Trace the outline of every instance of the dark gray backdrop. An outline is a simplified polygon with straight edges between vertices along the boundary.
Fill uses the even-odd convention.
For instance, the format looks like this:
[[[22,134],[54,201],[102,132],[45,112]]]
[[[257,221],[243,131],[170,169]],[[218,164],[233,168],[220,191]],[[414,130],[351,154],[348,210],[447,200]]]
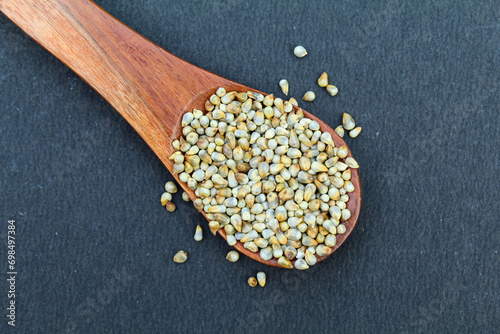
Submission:
[[[299,99],[306,90],[316,90],[317,100],[300,104],[335,128],[340,123],[342,112],[350,112],[364,129],[358,139],[347,141],[361,166],[363,201],[359,223],[349,239],[334,255],[308,272],[296,272],[267,267],[244,257],[234,264],[224,260],[229,248],[221,238],[207,234],[206,222],[192,206],[176,197],[177,212],[170,214],[158,203],[165,182],[173,178],[132,128],[88,85],[0,14],[0,84],[1,284],[2,333],[15,332],[7,324],[6,246],[7,220],[17,220],[17,332],[22,333],[245,333],[472,333],[498,333],[500,313],[499,218],[499,7],[496,1],[413,1],[292,1],[102,1],[98,3],[123,22],[177,56],[217,74],[279,96],[278,80],[288,78],[291,95]],[[340,92],[334,99],[316,85],[316,79],[325,70]],[[267,287],[250,289],[245,280],[261,269],[268,273]],[[172,255],[179,249],[187,250],[190,258],[183,266],[172,263]],[[192,239],[196,224],[203,224],[206,238],[199,244]],[[293,46],[303,44],[310,54],[301,60],[292,55]]]

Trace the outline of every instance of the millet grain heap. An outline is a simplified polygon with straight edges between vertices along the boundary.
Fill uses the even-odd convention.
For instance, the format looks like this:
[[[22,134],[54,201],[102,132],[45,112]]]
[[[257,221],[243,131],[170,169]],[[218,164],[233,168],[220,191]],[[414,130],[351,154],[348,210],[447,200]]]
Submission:
[[[182,119],[182,136],[171,145],[177,150],[169,159],[174,161],[174,173],[194,191],[197,197],[193,203],[197,209],[208,214],[210,231],[215,234],[220,227],[225,229],[228,244],[234,246],[239,240],[246,249],[259,254],[264,261],[276,258],[279,265],[290,268],[305,269],[317,262],[316,256],[328,256],[336,242],[336,235],[346,232],[343,222],[350,218],[351,213],[346,207],[350,193],[354,191],[350,168],[359,168],[354,158],[347,158],[347,147],[336,148],[330,133],[321,131],[318,123],[304,116],[302,109],[294,109],[291,102],[253,92],[228,92],[220,87],[205,103],[206,114],[196,109],[185,114]]]

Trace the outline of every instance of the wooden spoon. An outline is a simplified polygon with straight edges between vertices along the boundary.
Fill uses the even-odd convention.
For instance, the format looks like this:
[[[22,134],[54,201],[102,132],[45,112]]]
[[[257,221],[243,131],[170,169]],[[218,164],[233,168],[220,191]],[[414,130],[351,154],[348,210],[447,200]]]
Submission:
[[[171,142],[181,136],[181,119],[183,114],[196,108],[204,111],[204,103],[215,91],[219,87],[224,87],[228,91],[259,91],[221,77],[190,64],[171,54],[132,30],[106,12],[93,2],[86,0],[0,0],[0,10],[30,36],[74,71],[109,102],[133,127],[157,155],[171,173],[174,165],[168,158],[174,151]],[[337,236],[337,243],[331,250],[336,250],[350,234],[358,219],[361,202],[361,188],[357,169],[352,169],[352,182],[355,188],[347,205],[353,216],[345,223],[346,233]],[[314,116],[304,111],[305,116],[318,122],[322,131],[330,133],[337,147],[346,144],[332,128]],[[245,249],[239,241],[234,247],[242,253],[256,260],[266,264],[279,267],[275,259],[265,261],[257,254]],[[172,174],[193,201],[196,197],[194,192],[178,179],[178,175]],[[220,228],[219,233],[226,239],[225,231]],[[317,256],[318,261],[325,259]]]

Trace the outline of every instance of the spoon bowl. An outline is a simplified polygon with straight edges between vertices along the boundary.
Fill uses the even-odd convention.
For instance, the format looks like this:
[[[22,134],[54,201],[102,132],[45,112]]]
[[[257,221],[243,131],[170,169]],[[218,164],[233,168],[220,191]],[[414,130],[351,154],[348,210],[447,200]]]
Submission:
[[[192,200],[196,198],[194,191],[188,188],[173,172],[173,162],[168,159],[174,152],[171,143],[182,135],[181,119],[183,114],[195,109],[204,110],[204,103],[219,87],[223,87],[228,91],[252,91],[267,95],[254,89],[214,74],[188,63],[166,51],[129,28],[91,1],[85,0],[0,0],[0,10],[31,37],[69,67],[110,103],[131,125],[151,148]],[[333,252],[342,244],[352,231],[359,216],[361,201],[361,189],[358,170],[352,169],[351,181],[355,188],[346,206],[351,212],[351,218],[345,222],[346,232],[337,236],[337,244],[332,248]],[[321,131],[330,133],[336,146],[346,145],[334,130],[318,118],[303,110],[305,116],[319,123]],[[258,254],[245,249],[238,241],[234,247],[242,253],[260,262],[274,266],[281,267],[274,258],[268,261],[262,259]],[[219,234],[226,240],[224,229],[220,229]],[[325,259],[316,255],[318,261]],[[352,156],[350,150],[347,156]]]

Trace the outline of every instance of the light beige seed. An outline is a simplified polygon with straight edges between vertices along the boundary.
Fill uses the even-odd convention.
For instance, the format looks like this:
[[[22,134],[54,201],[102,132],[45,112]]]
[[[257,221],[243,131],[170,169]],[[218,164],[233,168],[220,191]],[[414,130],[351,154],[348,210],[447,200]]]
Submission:
[[[193,204],[198,211],[201,211],[203,208],[203,202],[201,198],[198,198],[193,201]]]
[[[285,236],[288,240],[297,241],[301,239],[302,235],[302,234],[299,230],[292,228],[294,229],[289,229],[285,232]]]
[[[194,240],[197,241],[201,241],[203,238],[203,234],[202,229],[200,225],[197,225],[195,234],[194,235]]]
[[[278,206],[275,210],[275,215],[276,219],[280,222],[286,221],[288,217],[286,208],[283,206]]]
[[[355,124],[354,120],[350,114],[346,113],[344,113],[343,116],[343,128],[346,130],[350,130],[354,129],[355,125]]]
[[[225,213],[226,211],[226,207],[223,205],[213,205],[215,206],[210,206],[207,211],[211,213]]]
[[[270,260],[273,256],[273,251],[271,247],[268,247],[261,249],[259,254],[262,259],[268,261],[266,260]]]
[[[243,244],[244,248],[249,250],[254,253],[255,253],[259,252],[259,248],[254,242],[250,241]]]
[[[318,81],[318,85],[321,87],[327,87],[328,83],[328,76],[326,72],[323,72],[319,78]]]
[[[349,136],[352,138],[356,138],[360,133],[362,129],[361,127],[357,127],[355,128],[349,132]]]
[[[219,97],[221,97],[225,95],[226,93],[226,89],[223,87],[219,87],[216,92],[216,95]]]
[[[294,48],[294,55],[299,58],[301,58],[307,55],[308,54],[306,50],[303,46],[299,45]]]
[[[290,188],[285,188],[279,193],[278,198],[281,200],[279,201],[285,202],[293,198],[294,196],[294,191]]]
[[[293,267],[293,265],[290,260],[283,256],[282,256],[280,257],[279,257],[278,261],[277,261],[279,265],[285,268],[292,269]]]
[[[213,215],[213,219],[219,222],[221,227],[223,227],[226,225],[230,223],[230,218],[226,215],[222,213],[216,213],[214,214]]]
[[[182,127],[186,127],[187,126],[192,122],[194,118],[193,113],[189,112],[187,112],[187,113],[183,115],[181,123]]]
[[[274,95],[272,94],[270,94],[266,96],[265,97],[263,101],[263,104],[266,106],[272,107],[274,102]]]
[[[228,261],[233,262],[237,262],[239,259],[239,253],[235,251],[231,251],[227,253],[226,258]]]
[[[304,258],[308,265],[311,266],[315,265],[317,261],[317,259],[315,255],[308,249],[305,252],[305,256]]]
[[[249,277],[247,281],[249,286],[252,287],[256,287],[258,283],[257,279],[254,277]]]
[[[351,212],[347,209],[342,209],[341,212],[341,218],[343,221],[347,221],[351,216]]]
[[[309,268],[309,266],[305,260],[301,258],[296,260],[294,265],[296,269],[301,270],[305,270]]]
[[[280,98],[275,98],[274,100],[274,104],[278,109],[282,114],[284,111],[284,104],[282,99]]]
[[[316,247],[316,254],[320,256],[327,256],[331,254],[332,253],[332,249],[329,247],[322,244],[321,244]]]
[[[298,103],[296,99],[292,97],[292,98],[289,99],[289,101],[292,105],[297,106],[298,106]]]
[[[274,175],[278,174],[284,167],[284,164],[271,164],[270,167],[270,173]]]
[[[236,95],[236,92],[234,91],[226,93],[224,96],[221,97],[220,101],[225,104],[229,104],[232,100],[233,101]]]
[[[186,252],[182,250],[180,250],[174,255],[173,260],[176,263],[183,263],[187,260],[188,256]]]
[[[348,154],[348,150],[346,146],[344,145],[340,147],[339,147],[337,151],[337,156],[342,159],[346,158]]]
[[[333,96],[337,95],[338,91],[338,88],[335,86],[331,85],[327,85],[326,88],[327,91],[329,95]]]
[[[311,170],[312,170],[317,173],[324,172],[328,172],[328,168],[323,164],[317,161],[313,161],[311,165]]]
[[[222,161],[226,160],[226,156],[224,154],[217,152],[213,152],[211,155],[212,160],[218,162],[224,162]]]
[[[346,164],[340,161],[336,163],[334,167],[339,171],[341,172],[345,171],[348,167]]]
[[[344,234],[346,232],[346,228],[344,224],[341,224],[337,226],[337,234]]]
[[[293,106],[291,102],[289,101],[285,101],[284,104],[284,111],[285,113],[289,113],[293,110]]]
[[[229,224],[227,225],[225,225],[224,228],[225,232],[227,236],[232,235],[234,235],[236,232],[235,227],[234,229],[233,225]]]
[[[347,180],[351,180],[352,175],[351,173],[351,169],[348,169],[344,171],[341,176],[342,178],[343,179],[347,181]]]
[[[297,253],[297,251],[295,247],[291,246],[287,246],[284,251],[284,255],[288,260],[292,260],[296,257]]]
[[[292,159],[299,158],[302,156],[302,152],[298,149],[294,148],[289,148],[287,152],[287,156]]]
[[[311,166],[311,161],[308,157],[302,156],[299,160],[299,166],[301,170],[306,172],[310,170]],[[300,172],[299,173],[300,175]]]
[[[238,92],[240,93],[236,93],[236,97],[238,101],[242,103],[246,101],[247,101],[248,97],[248,94],[245,92]],[[235,101],[231,102],[233,103],[237,102]]]
[[[168,181],[165,185],[165,189],[167,192],[172,194],[177,192],[177,187],[175,183],[171,181]]]
[[[314,182],[320,194],[327,194],[329,188],[322,183],[318,181],[320,180],[315,179]]]
[[[350,157],[349,157],[345,159],[345,164],[351,168],[357,169],[358,167],[359,169],[359,166],[357,162],[354,158]]]
[[[344,137],[344,129],[342,125],[339,125],[336,129],[335,127],[335,131],[340,137]]]
[[[324,244],[329,247],[331,247],[335,246],[336,242],[336,236],[333,234],[328,234],[325,238]]]
[[[344,187],[345,191],[349,192],[353,192],[355,190],[354,187],[354,186],[351,181],[345,181],[344,183]]]
[[[260,236],[256,230],[251,230],[250,232],[245,234],[241,239],[240,242],[244,243],[247,242],[252,241]]]
[[[259,285],[262,287],[264,287],[266,284],[266,274],[263,272],[258,272],[256,276],[257,276],[257,280]]]
[[[161,196],[161,204],[162,206],[166,206],[167,202],[170,202],[172,199],[172,194],[167,192],[164,192]]]
[[[314,100],[316,97],[315,93],[312,91],[307,91],[302,98],[304,101],[308,101],[309,102],[314,101]]]

